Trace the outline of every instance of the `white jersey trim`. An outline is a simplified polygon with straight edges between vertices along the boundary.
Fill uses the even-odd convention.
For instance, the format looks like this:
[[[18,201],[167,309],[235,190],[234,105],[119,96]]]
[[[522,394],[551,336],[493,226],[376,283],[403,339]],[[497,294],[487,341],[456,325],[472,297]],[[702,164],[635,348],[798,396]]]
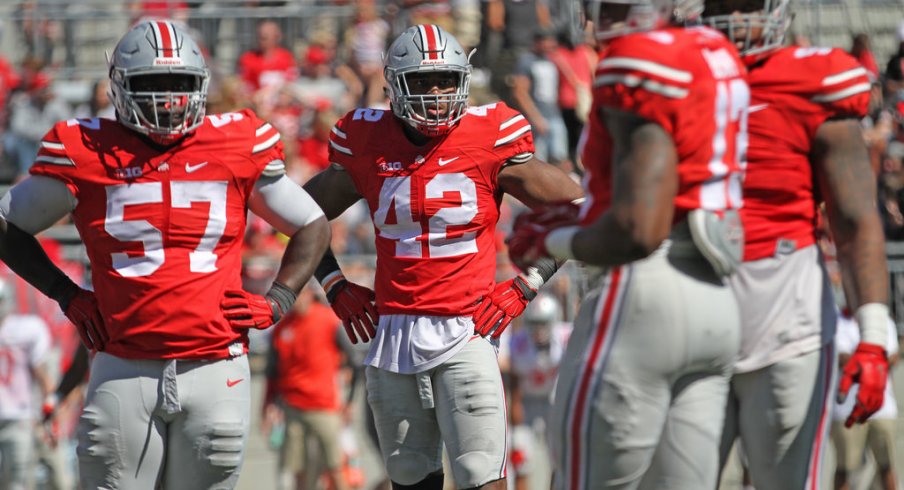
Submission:
[[[255,135],[256,136],[258,137],[264,134],[271,129],[272,129],[272,125],[268,123],[265,123],[265,124],[261,126],[256,130]]]
[[[870,91],[871,87],[870,83],[864,82],[847,88],[843,90],[815,96],[810,99],[814,102],[833,102],[847,98],[857,94],[868,92]]]
[[[330,141],[330,146],[334,148],[336,150],[342,153],[346,154],[350,156],[354,156],[353,155],[352,151],[348,148],[340,145],[331,140]]]
[[[644,72],[658,77],[668,79],[680,83],[689,83],[694,79],[690,72],[676,69],[657,63],[648,60],[626,57],[614,57],[602,60],[597,67],[600,69],[629,69]]]
[[[65,150],[65,147],[63,143],[59,143],[43,141],[42,140],[41,145],[42,147],[50,150],[63,151]]]
[[[859,67],[850,70],[826,77],[823,79],[822,84],[824,86],[834,85],[862,76],[867,77],[868,73],[865,68]]]
[[[523,135],[531,130],[531,125],[526,125],[508,136],[497,140],[495,143],[494,148],[507,144]]]
[[[679,99],[687,97],[689,90],[679,87],[664,84],[657,81],[641,78],[635,75],[627,75],[611,74],[609,75],[602,75],[597,77],[594,82],[594,86],[623,84],[629,87],[641,87],[651,92],[668,97]]]
[[[63,157],[54,157],[43,155],[36,157],[35,162],[42,162],[56,165],[67,166],[75,166],[75,163],[71,159]]]
[[[252,154],[257,153],[272,147],[278,142],[281,134],[277,133],[267,140],[254,146],[252,149]]]

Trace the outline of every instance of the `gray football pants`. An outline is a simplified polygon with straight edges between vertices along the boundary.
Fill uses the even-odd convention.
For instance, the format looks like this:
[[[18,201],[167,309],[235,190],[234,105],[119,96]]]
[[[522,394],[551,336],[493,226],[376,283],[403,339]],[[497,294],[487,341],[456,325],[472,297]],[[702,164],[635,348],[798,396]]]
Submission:
[[[85,490],[106,489],[151,490],[162,487],[167,490],[230,489],[237,483],[249,427],[250,395],[250,372],[246,356],[214,361],[154,360],[129,360],[98,352],[93,361],[85,405],[78,427],[78,454],[81,484]]]
[[[700,255],[680,256],[660,250],[649,258],[610,271],[601,288],[588,296],[583,303],[561,367],[549,434],[556,470],[555,489],[619,489],[698,490],[715,488],[719,461],[718,451],[730,376],[739,346],[740,320],[733,294]]]

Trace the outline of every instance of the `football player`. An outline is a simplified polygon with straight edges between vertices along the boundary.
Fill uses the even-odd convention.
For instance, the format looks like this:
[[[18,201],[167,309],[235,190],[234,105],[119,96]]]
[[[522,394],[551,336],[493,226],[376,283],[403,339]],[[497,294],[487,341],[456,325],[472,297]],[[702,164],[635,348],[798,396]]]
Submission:
[[[384,71],[392,111],[359,108],[346,114],[331,131],[330,146],[331,165],[304,186],[331,220],[362,197],[367,200],[376,232],[377,262],[375,292],[345,280],[334,258],[328,255],[315,272],[352,340],[371,340],[366,372],[366,387],[386,468],[394,488],[441,489],[443,442],[449,454],[457,488],[506,487],[506,415],[502,382],[491,338],[497,338],[511,319],[521,313],[542,282],[556,270],[552,261],[517,277],[494,285],[496,266],[495,227],[503,191],[531,206],[580,198],[581,188],[559,169],[533,158],[531,127],[523,115],[501,103],[468,108],[471,67],[468,55],[454,37],[434,24],[409,27],[388,47]]]
[[[582,304],[561,368],[549,434],[556,467],[556,487],[577,490],[588,488],[632,488],[715,489],[718,470],[718,448],[731,370],[737,353],[740,331],[738,307],[724,279],[739,261],[743,241],[738,214],[746,141],[746,120],[749,98],[745,69],[734,48],[721,33],[706,27],[683,27],[704,9],[700,0],[658,0],[594,1],[585,6],[598,38],[607,42],[596,72],[588,138],[583,153],[587,199],[579,214],[573,206],[561,206],[520,216],[510,239],[510,256],[522,269],[544,254],[606,267],[602,286]]]
[[[163,20],[140,22],[124,35],[112,53],[109,72],[117,119],[74,119],[57,123],[43,139],[30,176],[12,188],[0,201],[0,258],[42,292],[55,300],[80,332],[86,346],[98,352],[93,359],[84,410],[77,429],[81,486],[85,488],[232,488],[238,479],[250,418],[250,375],[247,357],[247,328],[266,328],[287,312],[324,252],[329,239],[328,222],[307,194],[285,176],[283,151],[277,131],[250,111],[204,116],[209,73],[198,45],[176,24]],[[248,208],[291,237],[275,282],[265,297],[241,290],[241,250]],[[51,264],[33,236],[70,213],[88,252],[94,292],[82,288]]]
[[[861,342],[844,369],[839,395],[843,398],[853,382],[860,382],[856,405],[846,425],[864,421],[881,406],[886,378],[887,278],[882,227],[876,207],[875,178],[858,122],[868,110],[870,84],[867,71],[841,49],[810,47],[783,47],[784,34],[791,20],[788,0],[707,0],[704,22],[726,33],[738,47],[748,68],[751,97],[747,172],[743,187],[745,202],[741,215],[746,235],[743,264],[731,280],[741,311],[743,331],[740,353],[732,383],[722,449],[723,462],[736,437],[740,437],[748,458],[753,482],[758,488],[783,489],[818,488],[822,453],[831,419],[827,414],[836,385],[833,342],[836,319],[832,291],[816,239],[817,208],[824,199],[843,274],[845,291],[861,330]]]

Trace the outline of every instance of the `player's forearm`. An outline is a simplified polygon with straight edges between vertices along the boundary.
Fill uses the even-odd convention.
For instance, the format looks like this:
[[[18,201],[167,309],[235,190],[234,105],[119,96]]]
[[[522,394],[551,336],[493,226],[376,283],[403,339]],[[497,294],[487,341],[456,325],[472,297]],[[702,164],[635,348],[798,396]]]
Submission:
[[[88,373],[89,365],[89,357],[88,350],[80,343],[78,346],[72,363],[65,372],[56,390],[57,396],[61,403],[78,385],[82,383]]]
[[[66,299],[79,287],[55,265],[51,261],[40,244],[35,237],[21,230],[15,225],[0,218],[0,259],[18,275],[44,294],[53,299],[59,301]]]
[[[317,265],[327,249],[330,239],[330,230],[329,225],[325,218],[321,217],[298,230],[291,238],[282,259],[275,281],[284,285],[296,293],[300,291],[312,276]]]
[[[848,302],[852,310],[869,303],[888,304],[888,281],[884,237],[880,220],[877,214],[870,213],[835,234],[836,248]]]

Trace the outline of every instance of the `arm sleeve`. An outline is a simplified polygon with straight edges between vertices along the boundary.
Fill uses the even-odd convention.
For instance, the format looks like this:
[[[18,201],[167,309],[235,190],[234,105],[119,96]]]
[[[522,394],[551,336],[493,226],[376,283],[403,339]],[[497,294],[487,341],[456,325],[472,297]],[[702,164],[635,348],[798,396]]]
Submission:
[[[252,211],[285,235],[291,236],[301,228],[323,216],[322,210],[304,189],[286,176],[282,175],[278,177],[261,176],[256,182],[249,199],[249,206]]]
[[[22,230],[33,235],[38,233],[48,228],[72,211],[77,206],[77,200],[65,183],[57,179],[33,174],[14,186],[0,200],[0,217],[15,225]]]

